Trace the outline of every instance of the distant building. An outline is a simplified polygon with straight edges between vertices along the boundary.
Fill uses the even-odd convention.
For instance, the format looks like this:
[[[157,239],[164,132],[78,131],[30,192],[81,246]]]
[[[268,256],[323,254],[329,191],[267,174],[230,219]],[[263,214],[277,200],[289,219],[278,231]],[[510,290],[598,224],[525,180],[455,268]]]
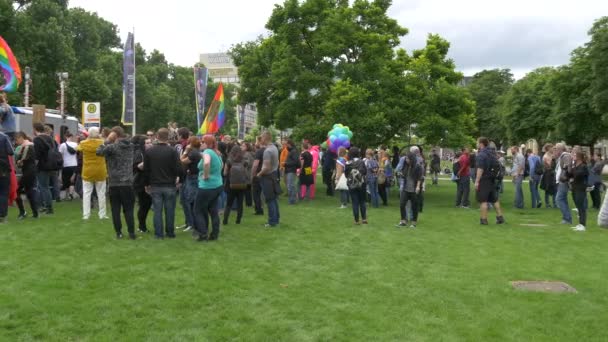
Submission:
[[[244,106],[238,106],[237,108],[239,116],[239,131],[238,133],[239,139],[244,139],[245,135],[249,134],[253,128],[257,126],[257,109],[255,104],[248,104]]]
[[[475,77],[469,76],[464,76],[462,80],[459,81],[458,86],[462,87],[466,87],[471,84],[474,78]]]
[[[234,84],[239,84],[238,69],[233,63],[232,58],[226,53],[209,53],[200,55],[200,62],[208,69],[210,78],[215,82],[220,82]]]

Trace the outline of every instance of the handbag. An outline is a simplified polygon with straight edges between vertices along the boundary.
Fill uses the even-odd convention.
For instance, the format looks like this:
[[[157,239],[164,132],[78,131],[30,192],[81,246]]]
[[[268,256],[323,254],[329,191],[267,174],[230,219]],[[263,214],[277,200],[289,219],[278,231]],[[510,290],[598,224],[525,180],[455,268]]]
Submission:
[[[377,183],[380,185],[382,185],[386,183],[386,175],[382,172],[378,174],[377,179]]]
[[[336,190],[349,190],[346,177],[344,173],[342,173],[336,185],[335,191]]]

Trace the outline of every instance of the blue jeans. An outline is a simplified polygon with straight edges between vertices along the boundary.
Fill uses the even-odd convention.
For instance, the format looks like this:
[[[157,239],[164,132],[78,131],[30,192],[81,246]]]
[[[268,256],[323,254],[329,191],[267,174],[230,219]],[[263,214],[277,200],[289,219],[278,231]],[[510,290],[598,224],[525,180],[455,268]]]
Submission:
[[[274,199],[266,201],[267,206],[268,210],[268,224],[271,226],[275,226],[279,224],[280,216],[278,201],[278,198],[274,198]]]
[[[38,184],[40,192],[41,207],[51,210],[53,209],[53,199],[52,194],[50,188],[50,177],[56,177],[56,171],[39,171],[37,175]]]
[[[378,208],[379,206],[379,194],[378,189],[377,178],[373,177],[375,178],[369,178],[367,181],[367,188],[371,198],[371,204],[374,208]]]
[[[523,209],[524,207],[524,200],[522,184],[523,184],[523,176],[517,176],[513,178],[513,183],[515,187],[515,192],[514,207],[518,209]]]
[[[568,184],[559,182],[556,197],[557,206],[558,206],[562,213],[562,220],[567,222],[572,223],[572,218],[568,202],[568,195],[569,191]]]
[[[541,204],[541,198],[539,192],[539,183],[540,179],[537,177],[531,177],[529,182],[530,192],[531,192],[532,208],[537,208],[537,206]]]
[[[345,206],[346,206],[349,201],[349,191],[347,190],[340,190],[341,204]]]
[[[175,187],[158,187],[152,186],[151,191],[152,203],[154,211],[154,222],[155,236],[159,238],[164,237],[164,232],[166,232],[167,237],[175,237],[174,228],[175,213],[177,193]],[[163,229],[163,209],[165,214],[164,221],[164,231]]]
[[[290,172],[285,174],[286,180],[287,189],[289,201],[289,204],[295,204],[297,201],[298,195],[297,186],[296,182],[297,176],[295,172]]]
[[[180,193],[180,198],[185,218],[185,222],[187,226],[191,227],[195,227],[194,206],[198,189],[198,176],[194,175],[195,176],[187,176]]]
[[[469,207],[470,205],[470,176],[463,176],[458,179],[457,184],[457,189],[456,206],[460,206]],[[405,190],[401,190],[402,193]]]

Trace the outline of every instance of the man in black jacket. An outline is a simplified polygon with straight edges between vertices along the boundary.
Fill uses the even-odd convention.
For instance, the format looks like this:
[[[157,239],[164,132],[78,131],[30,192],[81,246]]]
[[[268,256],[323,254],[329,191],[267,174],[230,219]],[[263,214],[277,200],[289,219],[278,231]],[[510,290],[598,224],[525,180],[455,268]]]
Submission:
[[[61,167],[57,168],[57,161],[49,161],[49,150],[53,149],[57,149],[57,144],[50,135],[47,134],[45,126],[41,123],[34,123],[33,125],[35,137],[33,142],[35,153],[35,158],[37,162],[37,177],[40,194],[41,203],[40,210],[45,212],[48,214],[53,214],[53,197],[50,188],[50,179],[53,178],[53,179],[57,178],[58,172]]]
[[[133,189],[133,162],[134,148],[130,141],[126,137],[125,133],[122,127],[118,126],[113,128],[106,142],[97,149],[96,154],[100,156],[104,156],[108,167],[109,191],[113,224],[118,239],[122,238],[122,232],[121,209],[123,210],[130,240],[136,239],[134,227],[134,211],[135,197]]]
[[[298,195],[297,188],[297,175],[296,177],[297,169],[300,167],[299,152],[295,146],[294,142],[292,140],[288,140],[287,143],[288,153],[287,158],[285,162],[285,173],[289,203],[290,204],[296,204]]]
[[[165,231],[168,238],[175,238],[174,228],[177,188],[179,181],[179,175],[181,166],[178,153],[175,149],[168,144],[169,132],[167,128],[161,128],[157,133],[157,143],[147,151],[144,156],[144,183],[147,192],[151,194],[154,213],[154,219],[155,237],[161,240],[164,236]],[[165,210],[165,216],[164,220],[165,226],[163,231],[163,210]]]

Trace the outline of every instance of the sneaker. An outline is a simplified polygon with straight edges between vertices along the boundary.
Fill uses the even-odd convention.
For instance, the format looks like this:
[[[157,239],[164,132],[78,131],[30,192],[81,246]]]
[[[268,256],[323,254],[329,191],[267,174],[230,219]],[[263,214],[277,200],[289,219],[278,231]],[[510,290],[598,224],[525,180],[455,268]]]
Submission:
[[[138,239],[137,238],[137,237],[134,233],[130,233],[132,234],[129,234],[129,239],[134,240]]]
[[[25,220],[23,219],[27,218],[27,213],[25,212],[21,214],[20,214],[17,219],[20,220]]]
[[[408,226],[406,222],[401,222],[398,224],[394,226],[397,228],[406,227]]]
[[[358,221],[354,221],[355,226],[356,225],[360,225],[360,222]]]
[[[563,225],[567,225],[572,224],[572,222],[564,220],[562,220],[560,224]]]
[[[193,229],[191,228],[193,227],[189,226],[185,228],[184,231],[185,232],[191,231]]]
[[[581,232],[587,231],[586,230],[585,226],[584,226],[580,224],[575,227],[574,226],[574,231]]]
[[[503,216],[500,216],[496,218],[496,224],[501,225],[501,224],[505,224],[505,220]]]
[[[489,224],[487,219],[480,219],[480,225],[487,225]]]
[[[141,229],[141,228],[137,230],[141,233],[146,233],[150,232],[146,229]]]
[[[409,227],[409,228],[414,229],[416,228],[416,224],[414,223],[412,223]]]
[[[577,208],[573,208],[572,210],[573,212],[577,212],[578,214],[578,209]]]
[[[277,225],[272,225],[268,223],[264,224],[264,227],[267,228],[273,228]]]
[[[83,216],[83,218],[82,219],[86,221],[90,219],[90,217],[88,216]]]
[[[189,227],[187,226],[189,225],[185,224],[184,225],[176,227],[176,229],[185,229]]]
[[[117,239],[122,239],[123,237],[122,233],[117,233],[116,236]]]
[[[107,216],[103,216],[103,217],[98,218],[101,220],[107,220],[111,219]]]
[[[342,205],[341,204],[340,209],[347,209],[347,206],[346,205]]]
[[[362,220],[362,224],[367,225],[368,223],[368,221],[366,220]]]
[[[470,209],[470,206],[463,206],[460,208],[465,209]]]

